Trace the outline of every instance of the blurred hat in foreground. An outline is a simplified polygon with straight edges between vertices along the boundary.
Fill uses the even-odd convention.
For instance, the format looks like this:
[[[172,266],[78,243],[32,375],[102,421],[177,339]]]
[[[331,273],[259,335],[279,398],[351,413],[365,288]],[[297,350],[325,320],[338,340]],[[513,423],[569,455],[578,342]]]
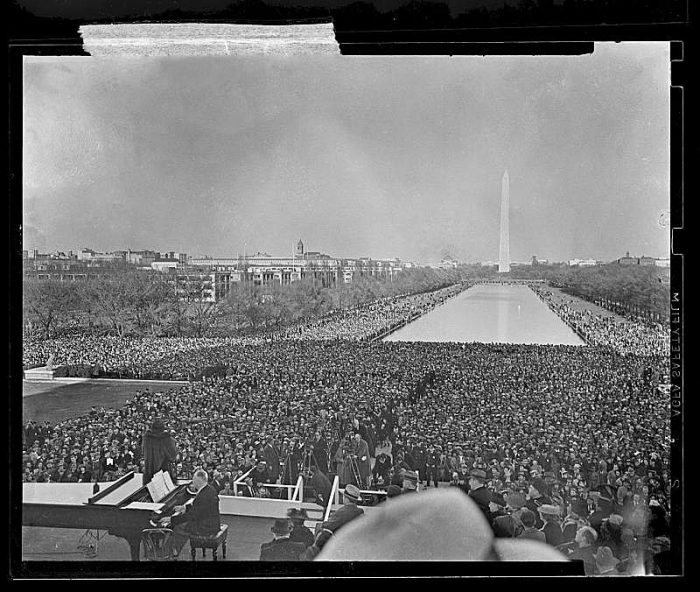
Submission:
[[[352,484],[347,484],[344,490],[344,496],[349,499],[356,502],[361,500],[361,493],[358,487]]]
[[[553,561],[566,561],[565,557],[552,547],[536,541],[513,539],[496,539],[490,526],[478,506],[463,492],[454,488],[445,488],[426,492],[420,495],[399,496],[370,514],[348,524],[324,547],[317,559],[336,561],[386,561],[456,560]]]

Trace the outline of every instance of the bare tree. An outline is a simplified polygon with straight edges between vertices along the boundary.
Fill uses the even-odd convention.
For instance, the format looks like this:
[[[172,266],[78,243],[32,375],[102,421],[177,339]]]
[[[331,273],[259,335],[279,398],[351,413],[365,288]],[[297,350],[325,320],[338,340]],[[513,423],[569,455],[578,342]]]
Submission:
[[[56,325],[66,318],[73,311],[79,307],[79,295],[75,285],[71,282],[66,282],[55,280],[32,280],[25,280],[23,294],[25,312],[41,327],[45,339],[52,337]]]

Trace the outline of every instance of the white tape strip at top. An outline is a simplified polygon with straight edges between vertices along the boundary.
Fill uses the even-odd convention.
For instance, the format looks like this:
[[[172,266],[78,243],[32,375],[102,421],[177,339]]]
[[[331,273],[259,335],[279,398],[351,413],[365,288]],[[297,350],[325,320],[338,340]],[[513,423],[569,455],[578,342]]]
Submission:
[[[79,30],[85,51],[93,56],[108,57],[193,56],[261,55],[340,55],[339,45],[336,40],[332,23],[295,24],[289,25],[250,25],[207,23],[136,23],[130,24],[96,25],[82,25]]]

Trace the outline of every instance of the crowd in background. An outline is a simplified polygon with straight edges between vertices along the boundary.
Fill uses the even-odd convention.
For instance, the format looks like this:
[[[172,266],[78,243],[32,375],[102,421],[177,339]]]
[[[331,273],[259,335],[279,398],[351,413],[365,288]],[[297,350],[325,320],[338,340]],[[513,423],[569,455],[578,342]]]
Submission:
[[[327,315],[318,320],[291,326],[280,331],[262,333],[256,336],[219,338],[190,338],[186,337],[144,338],[85,335],[52,339],[26,337],[23,345],[24,367],[29,368],[44,365],[50,357],[54,366],[64,366],[68,375],[82,375],[86,370],[89,375],[122,378],[178,380],[191,380],[201,378],[205,370],[216,365],[216,355],[210,350],[225,349],[239,345],[256,345],[279,340],[333,340],[368,341],[417,316],[424,314],[464,289],[465,285],[458,284],[432,292],[384,299],[376,302]]]
[[[309,340],[332,340],[339,339],[361,341],[375,338],[426,313],[467,288],[468,284],[464,283],[451,286],[432,292],[407,296],[388,298],[357,308],[328,315],[314,322],[300,324],[280,332],[279,338]]]
[[[573,298],[562,299],[557,297],[549,287],[532,284],[532,288],[539,297],[561,318],[587,341],[590,345],[602,347],[609,347],[622,354],[660,355],[670,356],[670,341],[671,335],[667,324],[647,322],[639,322],[630,317],[624,317],[617,315],[598,315],[588,309],[578,310],[572,306]]]

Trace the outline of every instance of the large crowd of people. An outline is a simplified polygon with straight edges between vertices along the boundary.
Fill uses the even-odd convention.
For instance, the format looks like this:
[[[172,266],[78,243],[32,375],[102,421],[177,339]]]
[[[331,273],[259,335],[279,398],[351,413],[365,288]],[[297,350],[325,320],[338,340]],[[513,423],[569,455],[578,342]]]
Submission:
[[[426,313],[466,288],[465,283],[429,292],[385,299],[348,310],[336,311],[316,320],[253,336],[220,338],[141,338],[89,335],[48,339],[26,336],[23,346],[24,368],[31,368],[43,365],[51,358],[54,367],[63,367],[69,375],[91,375],[104,377],[175,380],[189,380],[201,378],[207,368],[214,367],[216,355],[212,351],[243,345],[260,345],[271,341],[288,340],[306,340],[319,341],[328,340],[369,341],[416,317]]]
[[[596,314],[589,309],[578,310],[572,306],[574,299],[570,297],[558,299],[549,287],[532,284],[532,289],[551,309],[591,345],[599,347],[609,347],[622,354],[660,355],[670,356],[670,332],[667,324],[635,321],[634,319],[610,314],[602,315]]]
[[[285,339],[316,340],[333,340],[340,339],[356,341],[365,341],[377,338],[397,327],[401,326],[426,313],[458,294],[471,285],[466,282],[430,292],[386,298],[349,310],[342,310],[323,317],[317,321],[299,324],[280,332],[278,337]]]
[[[232,482],[252,469],[248,494],[264,483],[293,483],[309,463],[330,479],[336,473],[342,484],[385,490],[405,486],[407,474],[427,487],[452,485],[468,492],[483,485],[489,492],[489,503],[481,505],[497,536],[519,536],[537,531],[565,553],[586,558],[587,572],[595,573],[596,552],[621,569],[632,569],[642,545],[657,545],[657,555],[668,547],[670,404],[656,380],[667,371],[663,349],[644,333],[636,351],[629,345],[636,334],[614,329],[602,330],[598,320],[579,324],[593,336],[600,330],[602,347],[527,345],[382,342],[356,339],[382,329],[370,309],[356,322],[340,319],[282,339],[216,340],[91,340],[49,344],[40,354],[28,351],[24,359],[54,353],[57,363],[98,363],[129,376],[196,377],[205,366],[226,368],[225,374],[202,378],[165,392],[140,390],[120,409],[92,409],[89,414],[52,425],[25,425],[24,481],[109,481],[129,471],[143,469],[142,436],[155,419],[162,419],[177,441],[180,455],[176,468],[178,478],[189,478],[198,467],[209,471],[222,494],[233,494]],[[378,319],[386,306],[399,317],[433,307],[452,292],[377,305]],[[342,339],[344,325],[353,327],[349,339]],[[561,305],[556,311],[563,316],[570,314]]]

